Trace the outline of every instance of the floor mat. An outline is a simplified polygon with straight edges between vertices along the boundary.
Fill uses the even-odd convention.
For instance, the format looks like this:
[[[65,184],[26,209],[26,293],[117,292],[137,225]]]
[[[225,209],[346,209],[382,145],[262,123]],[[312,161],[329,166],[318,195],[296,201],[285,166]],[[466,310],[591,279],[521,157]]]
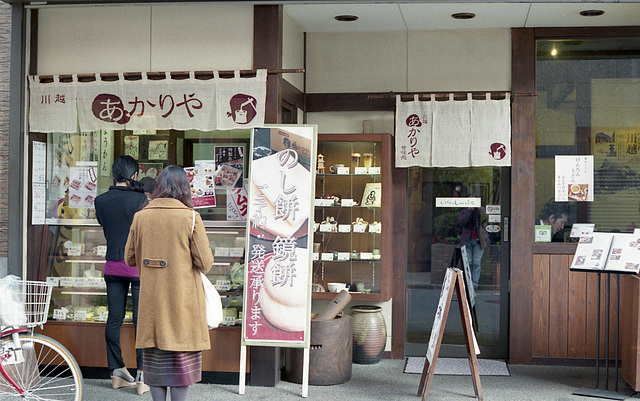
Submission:
[[[464,358],[437,358],[434,374],[439,375],[471,375],[470,371],[468,359]],[[480,375],[489,376],[510,376],[506,362],[498,360],[478,359],[479,371]],[[421,374],[424,367],[425,357],[408,357],[405,362],[404,373],[417,374]]]

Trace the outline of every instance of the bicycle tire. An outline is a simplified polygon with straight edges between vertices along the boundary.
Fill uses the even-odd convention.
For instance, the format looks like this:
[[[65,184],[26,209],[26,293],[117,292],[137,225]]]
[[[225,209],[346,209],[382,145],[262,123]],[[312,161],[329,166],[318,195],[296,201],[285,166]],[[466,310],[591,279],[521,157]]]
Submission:
[[[82,386],[83,380],[81,371],[74,357],[63,345],[50,337],[39,334],[24,333],[19,335],[24,359],[22,363],[2,363],[13,380],[25,391],[21,394],[0,374],[0,400],[18,399],[23,400],[37,400],[82,401]],[[6,337],[1,340],[3,346],[12,346],[13,343],[11,337]]]

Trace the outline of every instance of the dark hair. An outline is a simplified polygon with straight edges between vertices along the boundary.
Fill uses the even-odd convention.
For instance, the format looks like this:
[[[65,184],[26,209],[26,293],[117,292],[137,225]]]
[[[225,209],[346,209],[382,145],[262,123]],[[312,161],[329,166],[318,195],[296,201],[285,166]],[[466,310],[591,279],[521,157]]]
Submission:
[[[564,203],[555,202],[552,198],[544,206],[539,216],[542,221],[547,220],[549,216],[553,215],[557,218],[561,218],[564,215],[569,216],[569,207]]]
[[[151,193],[155,190],[156,183],[154,179],[150,177],[143,177],[140,181],[144,188],[144,192],[147,193]]]
[[[188,178],[186,173],[182,167],[174,165],[170,165],[163,169],[161,173],[157,176],[155,189],[151,196],[152,199],[165,198],[171,198],[179,200],[188,207],[193,207],[191,196],[191,190]]]
[[[115,159],[112,168],[112,175],[116,183],[124,182],[128,182],[128,186],[133,190],[139,192],[144,192],[144,188],[141,183],[130,178],[139,171],[139,167],[138,163],[133,157],[126,155],[122,155]]]

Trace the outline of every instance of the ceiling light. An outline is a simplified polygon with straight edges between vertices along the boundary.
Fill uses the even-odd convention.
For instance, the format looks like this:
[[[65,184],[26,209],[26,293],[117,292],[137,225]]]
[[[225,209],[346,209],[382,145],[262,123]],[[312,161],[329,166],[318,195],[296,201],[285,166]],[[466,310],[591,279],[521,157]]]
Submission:
[[[352,22],[358,20],[358,16],[352,15],[337,15],[339,16],[335,16],[335,18],[337,21],[344,22]]]
[[[604,14],[604,11],[602,10],[597,10],[593,9],[595,10],[584,10],[579,13],[582,16],[587,17],[591,17],[600,16]]]
[[[466,12],[462,12],[460,13],[455,13],[451,15],[452,18],[460,20],[464,20],[471,19],[475,17],[475,15],[474,13]]]
[[[557,50],[558,49],[554,48],[551,50],[551,55],[554,56],[558,55],[557,54]]]

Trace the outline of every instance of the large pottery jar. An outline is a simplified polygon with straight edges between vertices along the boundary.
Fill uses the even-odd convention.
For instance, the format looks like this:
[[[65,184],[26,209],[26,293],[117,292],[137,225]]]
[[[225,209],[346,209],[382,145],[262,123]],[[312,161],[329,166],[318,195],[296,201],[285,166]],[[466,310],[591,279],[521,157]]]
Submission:
[[[381,307],[377,306],[355,306],[351,308],[351,315],[353,319],[353,362],[360,364],[377,364],[382,358],[386,344],[386,324],[383,316]]]

